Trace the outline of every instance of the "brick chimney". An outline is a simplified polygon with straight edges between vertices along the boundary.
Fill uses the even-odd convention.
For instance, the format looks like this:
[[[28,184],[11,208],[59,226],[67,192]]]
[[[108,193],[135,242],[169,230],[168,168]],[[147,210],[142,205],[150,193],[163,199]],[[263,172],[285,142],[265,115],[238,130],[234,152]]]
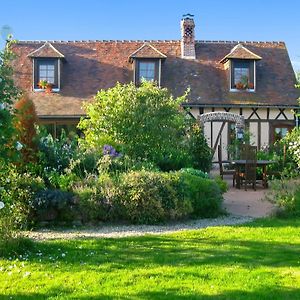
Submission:
[[[181,57],[185,59],[194,59],[196,58],[195,51],[195,30],[194,32],[195,25],[193,17],[195,17],[194,16],[190,14],[185,14],[187,15],[183,15],[183,17],[181,20]]]

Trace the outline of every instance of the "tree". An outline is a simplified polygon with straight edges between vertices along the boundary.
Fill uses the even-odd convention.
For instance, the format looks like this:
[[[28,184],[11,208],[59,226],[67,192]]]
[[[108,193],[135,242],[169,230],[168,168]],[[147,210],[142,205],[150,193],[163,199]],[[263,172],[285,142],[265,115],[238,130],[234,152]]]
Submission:
[[[15,130],[13,124],[13,109],[12,105],[14,100],[18,98],[19,94],[19,90],[15,86],[12,77],[13,71],[10,63],[13,58],[13,54],[10,48],[11,48],[12,41],[9,41],[3,51],[0,51],[0,158],[2,161],[6,161],[11,158],[14,152],[15,152],[16,142],[14,139],[15,135]]]
[[[90,103],[85,106],[88,118],[82,119],[79,124],[79,128],[85,133],[85,140],[80,142],[89,147],[101,149],[106,144],[112,145],[122,152],[127,154],[133,158],[140,159],[147,159],[157,163],[172,152],[174,156],[174,149],[179,148],[182,142],[185,128],[185,114],[179,105],[186,100],[186,95],[174,99],[165,88],[158,88],[155,84],[148,82],[144,82],[140,87],[136,87],[133,83],[123,85],[118,84],[114,87],[107,90],[102,90],[98,92],[93,103]]]
[[[15,126],[18,133],[18,137],[19,141],[23,146],[21,150],[23,162],[28,162],[35,161],[36,158],[37,148],[36,140],[37,136],[35,125],[37,122],[37,116],[34,104],[32,100],[26,95],[24,95],[15,103],[16,115]]]

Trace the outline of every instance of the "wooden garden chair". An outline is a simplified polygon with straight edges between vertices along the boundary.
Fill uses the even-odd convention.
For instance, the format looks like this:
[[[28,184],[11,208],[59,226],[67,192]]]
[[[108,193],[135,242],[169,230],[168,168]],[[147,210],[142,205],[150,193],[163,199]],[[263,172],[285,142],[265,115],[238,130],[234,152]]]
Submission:
[[[218,161],[220,173],[221,178],[223,179],[223,176],[226,175],[232,175],[233,177],[233,187],[235,186],[236,172],[234,169],[224,169],[223,164],[224,163],[230,161],[223,161],[222,158],[222,149],[220,145],[218,145]]]

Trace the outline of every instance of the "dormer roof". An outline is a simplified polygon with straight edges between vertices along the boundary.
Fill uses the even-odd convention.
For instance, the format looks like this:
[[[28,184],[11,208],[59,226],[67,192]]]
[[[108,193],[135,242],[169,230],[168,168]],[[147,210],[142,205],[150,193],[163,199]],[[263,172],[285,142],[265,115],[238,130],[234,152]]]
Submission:
[[[225,63],[227,60],[232,59],[240,59],[255,60],[259,60],[263,58],[259,56],[248,49],[241,44],[237,44],[236,46],[232,48],[231,52],[224,57],[220,60],[220,63]]]
[[[36,50],[28,54],[28,57],[35,58],[64,58],[64,55],[60,52],[49,42],[45,42],[43,45]]]
[[[136,58],[152,58],[161,59],[165,59],[167,56],[158,50],[153,46],[149,43],[144,43],[142,46],[132,53],[129,57],[129,61],[131,61]]]

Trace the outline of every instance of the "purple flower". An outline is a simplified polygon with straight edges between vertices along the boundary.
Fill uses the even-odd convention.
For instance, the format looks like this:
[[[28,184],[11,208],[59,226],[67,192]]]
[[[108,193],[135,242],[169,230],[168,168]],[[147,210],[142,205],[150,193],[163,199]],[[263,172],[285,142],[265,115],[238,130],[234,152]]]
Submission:
[[[121,156],[120,155],[120,153],[119,153],[115,150],[113,146],[109,145],[104,145],[103,148],[103,155],[108,155],[113,158]]]

